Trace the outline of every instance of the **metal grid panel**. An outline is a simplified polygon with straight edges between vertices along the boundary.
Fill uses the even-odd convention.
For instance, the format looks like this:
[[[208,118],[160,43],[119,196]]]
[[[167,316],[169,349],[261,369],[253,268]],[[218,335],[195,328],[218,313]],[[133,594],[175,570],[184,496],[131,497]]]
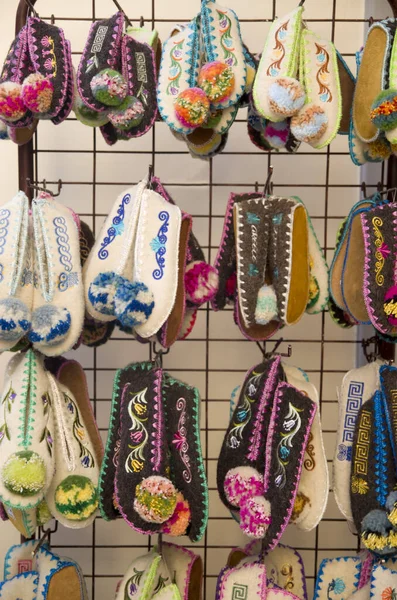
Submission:
[[[173,138],[164,123],[157,123],[151,132],[140,139],[107,147],[98,132],[85,128],[73,118],[58,128],[42,121],[35,141],[35,173],[38,180],[56,181],[61,177],[64,185],[61,200],[76,211],[97,231],[119,192],[144,176],[150,163],[177,203],[194,216],[194,229],[209,260],[213,261],[220,238],[227,198],[230,191],[252,189],[256,181],[263,185],[270,163],[274,166],[275,193],[299,195],[305,202],[320,240],[330,261],[338,224],[360,195],[360,173],[348,157],[347,139],[341,136],[325,151],[311,151],[304,145],[295,157],[284,153],[273,155],[262,154],[251,144],[246,133],[246,111],[242,110],[230,133],[229,141],[224,154],[207,162],[191,158],[184,146]],[[210,488],[210,521],[205,537],[194,549],[205,558],[206,598],[214,598],[217,574],[224,565],[230,548],[246,541],[219,500],[216,488],[216,462],[229,414],[228,405],[231,390],[242,381],[245,371],[261,357],[256,345],[243,339],[234,324],[231,311],[211,313],[205,308],[200,311],[195,329],[187,341],[177,343],[164,360],[164,366],[175,375],[199,387],[202,398],[202,441]],[[292,342],[293,354],[289,361],[307,370],[320,393],[324,436],[329,466],[333,455],[337,415],[335,390],[345,371],[354,365],[357,348],[356,332],[337,329],[326,314],[304,317],[299,324],[284,331],[285,343]],[[132,559],[142,553],[155,542],[132,531],[122,520],[108,524],[98,518],[92,527],[79,531],[60,528],[51,540],[55,549],[77,559],[84,571],[92,600],[113,598],[117,581],[122,577]],[[107,345],[95,350],[82,348],[72,354],[85,367],[100,429],[105,441],[108,424],[113,377],[116,369],[131,361],[148,359],[150,350],[117,331]],[[366,28],[364,0],[306,0],[307,26],[332,39],[354,70],[354,52],[361,45]],[[319,563],[324,557],[355,552],[358,543],[339,513],[331,493],[325,517],[316,531],[305,534],[290,525],[282,541],[297,548],[302,554],[308,578],[309,597]],[[71,42],[76,66],[92,19],[105,18],[115,9],[111,0],[69,0],[65,3],[42,0],[36,4],[41,16],[48,19],[54,11],[56,23],[63,27]],[[249,1],[225,0],[240,15],[244,37],[253,52],[261,51],[270,21],[294,8],[296,0]],[[139,3],[124,0],[123,7],[134,22],[141,16],[159,30],[161,39],[166,38],[174,23],[188,20],[199,8],[198,0],[143,0]],[[373,186],[383,174],[377,167],[369,175]],[[189,540],[182,538],[181,543],[190,546]]]

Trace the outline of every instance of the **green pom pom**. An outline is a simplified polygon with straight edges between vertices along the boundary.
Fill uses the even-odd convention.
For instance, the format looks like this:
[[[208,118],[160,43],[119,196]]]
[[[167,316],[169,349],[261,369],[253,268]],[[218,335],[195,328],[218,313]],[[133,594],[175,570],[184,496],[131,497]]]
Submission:
[[[261,325],[265,325],[273,320],[277,317],[278,313],[277,302],[277,298],[273,287],[265,284],[260,289],[258,293],[257,303],[255,313],[255,322]]]
[[[71,475],[62,481],[58,486],[55,492],[55,505],[58,511],[69,520],[80,521],[88,519],[94,513],[98,506],[98,496],[96,488],[88,477],[76,475]]]
[[[30,451],[20,451],[10,456],[5,463],[2,470],[2,479],[5,487],[13,493],[23,496],[32,496],[41,491],[45,485],[46,473],[46,468],[43,459],[37,453]]]
[[[94,127],[100,127],[108,123],[109,119],[106,111],[102,113],[97,112],[86,106],[82,100],[79,95],[76,95],[73,108],[76,118],[82,123],[87,126]]]
[[[372,121],[376,127],[384,131],[388,131],[397,127],[397,90],[388,89],[381,92],[373,103],[371,111],[371,117]]]
[[[127,96],[127,84],[125,78],[117,71],[109,68],[101,71],[91,79],[90,85],[94,98],[99,102],[107,106],[119,106]]]
[[[42,526],[52,519],[52,515],[47,504],[45,500],[43,500],[38,506],[36,512],[37,524],[38,526]]]
[[[215,110],[210,113],[207,121],[201,126],[205,129],[214,129],[219,123],[221,119],[223,114],[223,110]]]
[[[144,107],[140,100],[133,96],[127,96],[123,103],[115,109],[108,113],[109,119],[113,126],[120,130],[125,131],[138,126],[144,117],[145,111]]]

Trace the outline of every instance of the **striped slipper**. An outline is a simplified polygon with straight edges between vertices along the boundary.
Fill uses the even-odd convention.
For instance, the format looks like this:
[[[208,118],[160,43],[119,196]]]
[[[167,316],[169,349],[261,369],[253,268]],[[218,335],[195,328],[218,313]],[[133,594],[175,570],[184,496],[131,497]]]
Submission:
[[[66,56],[66,60],[68,64],[67,71],[68,69],[68,76],[66,92],[64,102],[59,111],[57,115],[51,119],[53,124],[57,125],[65,121],[69,116],[72,110],[74,101],[75,89],[75,76],[72,61],[71,46],[70,42],[66,39],[66,45],[67,51]]]

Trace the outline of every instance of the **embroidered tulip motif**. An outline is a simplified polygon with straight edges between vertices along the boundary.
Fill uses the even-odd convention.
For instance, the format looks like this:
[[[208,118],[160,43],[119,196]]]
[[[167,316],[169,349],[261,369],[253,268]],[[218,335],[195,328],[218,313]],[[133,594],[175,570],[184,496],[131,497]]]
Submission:
[[[334,595],[339,595],[343,593],[345,589],[345,584],[341,578],[336,578],[331,581],[328,586],[327,592],[327,596],[328,600],[331,600],[332,596],[329,594],[333,591]]]

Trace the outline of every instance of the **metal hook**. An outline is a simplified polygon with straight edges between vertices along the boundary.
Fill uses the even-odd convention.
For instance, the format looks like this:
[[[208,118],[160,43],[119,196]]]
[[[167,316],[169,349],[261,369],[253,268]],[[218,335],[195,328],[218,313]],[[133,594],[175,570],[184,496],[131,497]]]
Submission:
[[[29,179],[31,178],[27,178],[26,180],[29,188],[34,189],[38,191],[42,191],[46,193],[48,193],[53,197],[57,197],[60,195],[62,188],[63,184],[61,179],[58,180],[58,191],[55,193],[50,190],[47,189],[47,184],[46,179],[43,179],[42,184],[43,185],[39,185],[39,181],[38,183],[34,183]]]
[[[50,542],[50,538],[51,534],[56,533],[58,529],[58,523],[56,520],[54,526],[53,530],[51,527],[46,528],[42,527],[42,536],[32,552],[32,557],[35,557],[40,548],[42,547],[48,537]]]
[[[261,351],[264,358],[264,359],[268,359],[274,357],[272,356],[277,356],[284,357],[288,358],[292,356],[292,348],[291,344],[289,344],[287,349],[287,353],[281,353],[277,352],[278,349],[283,342],[285,338],[280,338],[275,344],[274,348],[270,352],[266,352],[266,342],[263,342],[263,346],[259,343],[261,342],[256,342],[257,345]]]
[[[305,1],[306,0],[300,0],[299,5],[297,6],[302,7],[304,5]]]
[[[32,12],[35,17],[39,18],[39,15],[34,6],[30,1],[31,0],[24,0],[27,5]]]
[[[143,16],[141,16],[140,19],[140,28],[143,28],[145,24],[145,20]]]
[[[379,193],[383,193],[382,190],[383,186],[382,182],[378,181],[377,186],[377,190]]]
[[[273,190],[273,185],[272,187],[271,181],[274,169],[272,165],[269,166],[268,175],[265,184],[262,197],[264,197],[271,194]]]
[[[370,28],[373,25],[374,21],[374,20],[373,16],[370,16],[368,20],[369,26]]]
[[[152,350],[152,356],[153,354],[152,362],[155,369],[162,369],[163,367],[163,356],[168,354],[170,352],[170,348],[169,348],[165,350],[162,348],[158,350],[157,351],[156,342],[153,342],[153,344],[151,348]]]
[[[367,198],[367,187],[365,181],[362,181],[361,186],[360,186],[362,194],[364,199]]]
[[[133,24],[119,3],[118,0],[113,0],[114,4],[115,4],[119,11],[123,13],[125,20],[128,25],[132,27]]]
[[[148,189],[152,189],[152,179],[154,175],[154,168],[152,164],[150,164],[148,169],[148,173],[147,180],[148,181],[147,186]]]
[[[258,192],[259,190],[259,184],[257,180],[255,183],[255,192]]]
[[[162,551],[163,539],[162,539],[163,537],[161,533],[160,534],[159,532],[158,537],[157,551],[160,556],[162,556]]]
[[[379,189],[380,183],[378,183],[378,194],[380,195],[384,195],[384,194],[388,195],[389,194],[393,194],[392,198],[392,202],[395,202],[397,194],[397,187],[389,188],[385,190],[382,191]]]
[[[54,25],[55,23],[55,18],[54,14],[51,14],[51,25]]]
[[[365,357],[368,363],[374,362],[377,358],[379,355],[379,340],[377,336],[375,335],[370,338],[366,339],[363,339],[361,343],[364,354]],[[374,351],[369,353],[368,349],[371,344],[374,344]]]

